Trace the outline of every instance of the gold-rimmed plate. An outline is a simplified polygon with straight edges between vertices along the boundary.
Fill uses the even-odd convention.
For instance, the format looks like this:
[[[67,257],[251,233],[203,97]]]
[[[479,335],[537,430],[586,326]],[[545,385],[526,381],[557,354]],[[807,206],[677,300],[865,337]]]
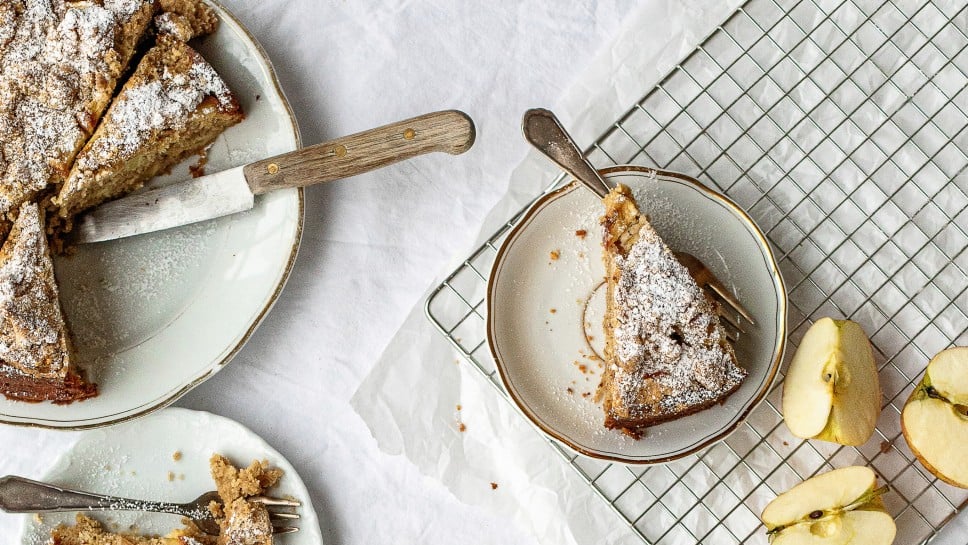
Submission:
[[[618,166],[601,171],[610,184],[622,183],[631,188],[641,208],[670,247],[696,255],[729,287],[754,317],[757,325],[743,324],[746,331],[735,344],[738,362],[750,373],[741,387],[723,402],[698,413],[649,428],[641,441],[603,427],[603,411],[594,398],[601,374],[602,317],[604,313],[603,276],[600,217],[603,212],[601,202],[591,192],[576,184],[568,185],[539,199],[509,233],[500,249],[490,275],[487,297],[487,330],[489,346],[507,392],[522,412],[543,432],[583,455],[615,461],[642,464],[667,462],[698,451],[724,438],[735,429],[767,394],[777,374],[785,346],[786,294],[773,254],[762,232],[742,209],[723,196],[684,175],[635,166]]]
[[[303,190],[279,190],[259,197],[253,210],[211,221],[147,235],[78,247],[77,254],[56,260],[55,267],[63,306],[72,331],[79,364],[99,387],[100,396],[68,405],[15,403],[0,396],[0,423],[64,429],[81,429],[109,425],[141,416],[170,404],[222,368],[236,354],[274,304],[292,268],[300,240],[303,217]],[[216,33],[192,44],[212,64],[238,96],[247,118],[221,135],[208,152],[207,172],[214,172],[299,148],[300,142],[297,124],[266,55],[252,36],[227,10],[214,4],[222,21]],[[191,159],[169,175],[150,182],[151,187],[187,178]]]

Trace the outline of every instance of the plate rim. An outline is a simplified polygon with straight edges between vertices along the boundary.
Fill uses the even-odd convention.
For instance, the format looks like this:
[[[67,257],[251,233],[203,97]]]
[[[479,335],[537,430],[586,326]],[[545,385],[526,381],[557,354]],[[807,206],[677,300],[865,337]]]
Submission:
[[[505,259],[512,242],[527,225],[534,215],[548,203],[575,189],[574,184],[567,184],[543,195],[532,203],[508,233],[497,252],[488,277],[486,309],[487,314],[486,337],[488,348],[499,374],[504,390],[520,413],[549,438],[558,441],[579,454],[596,459],[635,465],[651,465],[667,463],[688,456],[719,442],[735,431],[765,399],[774,386],[786,349],[788,302],[786,287],[772,248],[767,238],[755,221],[741,207],[726,196],[708,187],[693,177],[682,173],[633,164],[621,164],[597,170],[602,175],[633,172],[672,178],[682,181],[729,208],[750,227],[770,265],[770,273],[778,285],[779,319],[778,341],[766,379],[744,410],[740,411],[734,422],[698,442],[693,446],[675,454],[658,457],[630,457],[604,453],[583,447],[538,419],[519,397],[515,390],[509,387],[510,381],[504,364],[497,352],[494,332],[495,320],[492,308],[496,286],[494,279]]]
[[[82,431],[115,425],[130,421],[164,409],[210,378],[235,358],[264,320],[278,299],[292,272],[301,244],[305,219],[305,203],[304,188],[297,188],[297,225],[292,247],[280,280],[261,310],[234,346],[220,359],[212,362],[197,376],[181,388],[167,396],[135,411],[118,417],[107,415],[100,417],[107,419],[83,424],[59,425],[48,419],[11,420],[11,415],[0,414],[0,424],[20,427],[66,431]],[[215,8],[220,18],[228,19],[239,28],[254,46],[256,52],[266,67],[270,82],[281,100],[291,124],[296,146],[294,151],[303,148],[301,132],[297,119],[279,80],[274,66],[262,45],[247,27],[227,8],[218,0],[204,0]]]

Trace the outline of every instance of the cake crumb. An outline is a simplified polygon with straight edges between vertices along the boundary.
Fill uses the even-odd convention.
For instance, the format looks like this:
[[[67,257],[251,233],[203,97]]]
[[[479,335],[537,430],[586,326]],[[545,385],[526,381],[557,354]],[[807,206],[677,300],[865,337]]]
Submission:
[[[192,178],[198,178],[205,175],[205,170],[208,160],[208,153],[210,146],[202,150],[198,155],[198,159],[194,165],[189,166],[189,170]]]
[[[460,411],[461,409],[462,411],[462,406],[461,404],[457,404],[456,406],[456,410]]]
[[[459,431],[463,433],[464,432],[465,432],[467,428],[466,425],[462,422],[460,422],[458,428]]]
[[[789,446],[789,443],[786,441],[784,441],[782,442],[783,446]]]
[[[38,524],[43,524],[43,517],[38,513],[34,513],[33,516],[33,520]]]
[[[496,490],[497,489],[499,485],[495,482],[491,482],[490,485],[490,486],[492,490]]]
[[[587,398],[591,396],[591,392],[585,392],[581,394],[583,398]]]
[[[549,312],[552,314],[555,314],[557,312],[556,308],[551,308]]]
[[[580,239],[584,239],[587,235],[587,230],[583,229],[580,229],[575,231],[575,235]]]
[[[167,478],[169,482],[173,482],[175,479],[175,475],[172,471],[168,471],[167,474]]]
[[[882,454],[886,454],[890,451],[892,447],[891,442],[885,440],[880,443],[880,453]]]
[[[550,259],[553,261],[557,261],[560,257],[560,250],[555,249],[557,250],[552,250],[549,255]]]
[[[566,389],[567,393],[572,394],[574,394],[574,389],[571,387],[567,387]]]
[[[180,451],[175,451],[172,455],[172,459],[177,462],[181,460],[183,456],[182,452],[179,450]]]

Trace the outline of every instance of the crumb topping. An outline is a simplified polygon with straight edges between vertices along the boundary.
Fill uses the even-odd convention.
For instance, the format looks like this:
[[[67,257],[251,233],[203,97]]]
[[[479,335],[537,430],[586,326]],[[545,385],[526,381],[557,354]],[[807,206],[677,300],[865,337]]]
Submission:
[[[9,238],[0,252],[0,349],[0,362],[8,365],[4,372],[14,370],[33,377],[61,377],[67,372],[68,360],[64,321],[59,305],[53,270],[39,209],[35,203],[22,208]]]
[[[689,388],[696,383],[710,390],[722,389],[727,365],[732,360],[732,352],[713,305],[702,292],[685,267],[678,262],[653,229],[644,227],[627,256],[617,256],[615,260],[622,272],[614,294],[620,326],[615,328],[616,353],[623,362],[633,365],[671,389],[680,390]]]
[[[603,218],[610,298],[607,311],[606,352],[608,359],[600,394],[606,396],[606,417],[627,421],[661,419],[700,408],[731,393],[746,377],[746,371],[736,365],[733,347],[728,341],[714,302],[710,300],[644,216],[639,213],[627,188],[620,186],[605,200],[609,210]]]
[[[18,16],[16,9],[0,12],[0,43],[4,43],[0,60],[0,133],[4,134],[0,157],[0,214],[8,214],[64,175],[76,152],[93,129],[112,92],[126,61],[119,52],[119,45],[126,36],[122,27],[141,11],[151,9],[149,0],[106,0],[102,2],[67,2],[63,0],[26,0]]]
[[[214,97],[220,109],[229,111],[235,102],[232,93],[218,74],[200,55],[187,51],[187,47],[170,40],[162,40],[150,56],[161,58],[171,57],[177,60],[168,64],[158,63],[158,78],[151,78],[125,89],[116,100],[106,115],[105,126],[109,124],[114,130],[94,138],[78,157],[71,177],[78,176],[77,180],[70,180],[69,185],[80,184],[85,177],[106,165],[122,161],[138,151],[161,131],[183,130],[190,118],[208,97]],[[184,59],[188,61],[186,70],[181,66]]]

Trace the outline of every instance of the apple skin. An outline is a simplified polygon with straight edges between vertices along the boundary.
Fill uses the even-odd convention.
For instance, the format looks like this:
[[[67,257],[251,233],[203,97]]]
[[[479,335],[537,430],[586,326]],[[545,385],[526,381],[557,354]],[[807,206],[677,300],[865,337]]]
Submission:
[[[774,545],[890,545],[894,541],[896,526],[892,518],[886,511],[880,496],[887,488],[876,488],[876,476],[870,468],[859,466],[851,466],[830,471],[806,480],[780,495],[764,508],[761,518],[768,530],[770,542]]]
[[[965,458],[965,452],[968,447],[968,378],[968,347],[957,347],[942,351],[929,362],[922,380],[912,392],[905,404],[901,414],[901,428],[909,447],[923,466],[942,481],[960,488],[968,488],[968,462]]]
[[[784,382],[782,404],[785,422],[793,435],[806,439],[816,439],[852,446],[864,444],[873,434],[881,408],[881,397],[878,374],[870,341],[860,325],[852,321],[824,318],[815,322],[804,336],[790,365]]]

